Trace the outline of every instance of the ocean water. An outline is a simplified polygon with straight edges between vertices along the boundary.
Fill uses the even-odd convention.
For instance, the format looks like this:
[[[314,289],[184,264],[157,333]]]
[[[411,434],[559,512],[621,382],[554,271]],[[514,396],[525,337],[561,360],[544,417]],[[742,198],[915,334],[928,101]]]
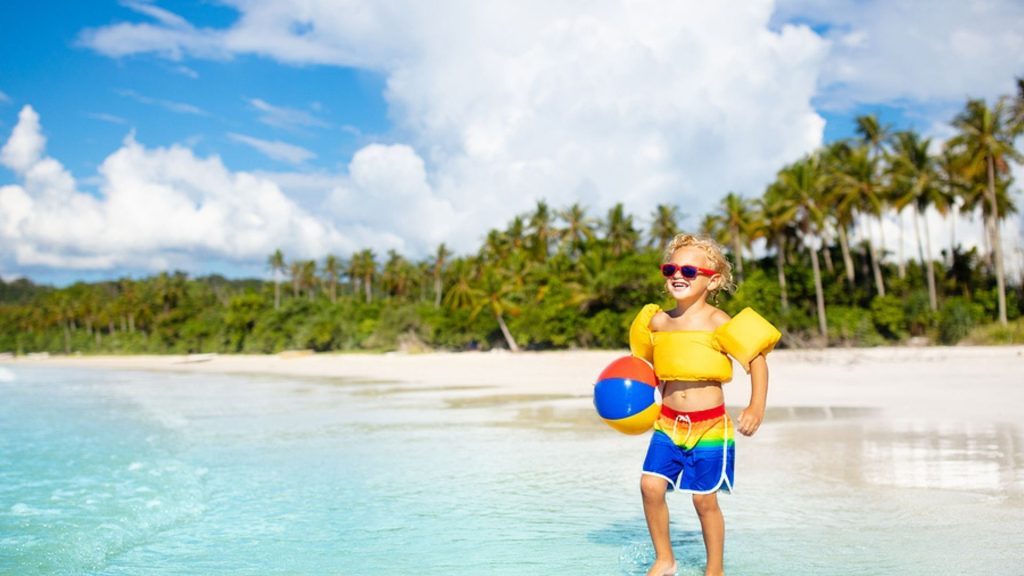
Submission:
[[[637,489],[646,438],[621,435],[599,423],[584,399],[546,399],[488,395],[485,389],[419,388],[393,383],[0,366],[0,575],[387,574],[644,574],[652,555]],[[897,420],[865,410],[824,408],[773,408],[755,439],[739,438],[736,493],[720,497],[727,524],[726,569],[736,575],[1024,574],[1024,441],[1019,423]],[[703,574],[703,550],[699,526],[687,496],[669,494],[674,545],[682,575]]]

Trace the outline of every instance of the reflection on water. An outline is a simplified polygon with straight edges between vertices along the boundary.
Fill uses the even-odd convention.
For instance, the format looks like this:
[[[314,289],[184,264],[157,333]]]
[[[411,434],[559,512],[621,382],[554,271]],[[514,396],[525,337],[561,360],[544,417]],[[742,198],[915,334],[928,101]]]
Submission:
[[[1023,443],[1017,430],[1009,424],[985,424],[958,422],[949,422],[935,426],[918,423],[894,423],[882,430],[867,429],[862,442],[864,460],[872,464],[864,468],[864,479],[872,483],[912,488],[931,488],[1019,494],[1023,492],[1021,468]]]
[[[789,427],[774,431],[768,426],[768,434],[778,433],[785,441],[816,453],[816,470],[819,474],[849,482],[891,487],[958,490],[1012,496],[1024,496],[1024,444],[1020,427],[1010,423],[940,422],[890,420],[869,417],[846,421],[821,422],[805,427]]]

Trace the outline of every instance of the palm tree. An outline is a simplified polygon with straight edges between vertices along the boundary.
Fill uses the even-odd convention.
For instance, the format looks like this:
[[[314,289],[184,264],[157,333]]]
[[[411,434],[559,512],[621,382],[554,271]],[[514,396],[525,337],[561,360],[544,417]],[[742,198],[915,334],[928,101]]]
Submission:
[[[279,248],[268,258],[268,266],[271,270],[274,278],[275,294],[275,310],[279,309],[280,305],[280,283],[282,274],[287,270],[283,253]]]
[[[1024,77],[1017,77],[1016,82],[1017,93],[1012,99],[1010,106],[1011,114],[1009,123],[1011,132],[1014,136],[1018,136],[1024,132]]]
[[[507,326],[504,316],[507,312],[518,314],[518,308],[510,299],[514,288],[507,280],[505,272],[501,269],[493,266],[484,266],[478,275],[479,286],[477,296],[471,316],[475,316],[486,307],[493,314],[496,320],[509,348],[513,352],[519,352],[520,348]]]
[[[622,203],[618,203],[609,210],[606,225],[606,240],[612,255],[617,257],[635,251],[639,237],[639,233],[634,226],[632,216],[626,214]]]
[[[331,302],[335,303],[337,299],[337,290],[338,278],[341,273],[343,266],[339,258],[332,254],[328,254],[325,259],[323,271],[323,281],[328,285],[328,294]]]
[[[435,254],[432,268],[433,274],[434,296],[434,304],[435,308],[439,308],[442,302],[443,282],[443,273],[448,259],[452,254],[445,244],[441,243],[438,247]]]
[[[879,227],[881,251],[884,256],[885,244],[883,218],[883,211],[884,199],[878,188],[881,184],[879,176],[881,162],[887,155],[886,143],[888,142],[891,130],[890,126],[880,124],[876,115],[872,114],[856,117],[856,132],[860,135],[862,144],[867,148],[867,164],[870,164],[871,173],[864,172],[859,175],[863,184],[869,184],[874,190],[864,190],[865,213],[875,216]],[[878,294],[883,297],[885,293],[884,281],[882,281],[880,264],[878,259],[880,255],[869,237],[868,242]]]
[[[955,152],[952,147],[946,145],[936,160],[936,173],[944,194],[949,199],[950,205],[949,215],[950,223],[950,240],[946,263],[949,268],[953,265],[953,259],[956,249],[956,239],[957,209],[958,203],[962,208],[964,194],[968,188],[968,184],[964,177],[963,161]]]
[[[796,208],[795,220],[802,241],[810,256],[815,287],[818,323],[821,335],[827,338],[827,329],[826,312],[817,245],[825,221],[821,199],[826,182],[819,157],[813,154],[783,169],[779,174],[776,183],[779,192],[787,196]]]
[[[960,149],[967,162],[965,166],[967,177],[979,180],[984,173],[989,211],[987,221],[994,258],[998,294],[999,322],[1005,326],[1007,322],[1004,267],[999,224],[1005,213],[1000,214],[997,193],[997,180],[1010,173],[1009,160],[1024,162],[1024,158],[1013,146],[1013,135],[1007,124],[1007,108],[1004,100],[997,101],[993,108],[989,108],[983,100],[973,99],[968,101],[966,107],[955,119],[953,124],[960,132],[950,140],[950,145]]]
[[[368,303],[372,301],[372,287],[373,279],[376,275],[376,263],[374,253],[369,249],[365,249],[352,255],[349,266],[348,274],[354,281],[354,290],[358,291],[358,284],[361,284],[364,291],[365,301]]]
[[[769,248],[774,248],[776,253],[776,263],[782,310],[788,310],[788,298],[785,272],[786,252],[789,236],[795,232],[793,223],[799,209],[799,205],[787,196],[780,186],[776,184],[769,187],[762,198],[758,202],[759,220],[763,229],[763,234]]]
[[[586,211],[579,203],[575,203],[557,214],[566,225],[558,231],[560,249],[565,249],[572,257],[578,257],[587,243],[594,240],[594,235],[595,222],[586,215]]]
[[[859,189],[855,186],[844,185],[843,168],[851,155],[851,148],[848,142],[840,141],[832,144],[825,150],[822,160],[827,177],[825,197],[826,204],[830,207],[829,218],[835,229],[839,242],[844,265],[845,278],[852,289],[855,282],[855,272],[850,249],[849,232],[854,225],[860,200]]]
[[[883,207],[882,190],[878,170],[878,161],[872,157],[866,145],[850,149],[839,165],[835,167],[836,171],[830,179],[835,192],[840,197],[856,202],[855,211],[860,214],[875,216],[881,229],[881,216]],[[885,287],[882,275],[879,254],[868,232],[866,236],[877,294],[885,297]]]
[[[753,214],[745,200],[734,192],[730,192],[722,200],[718,206],[717,211],[709,215],[705,222],[705,232],[723,244],[731,246],[736,263],[736,270],[738,276],[741,280],[744,274],[743,260],[742,256],[744,247],[751,234]]]
[[[518,313],[518,307],[512,303],[511,298],[514,288],[507,278],[508,274],[506,267],[495,265],[485,257],[480,257],[470,260],[457,260],[452,267],[452,275],[456,279],[444,298],[445,303],[451,310],[466,309],[470,310],[470,318],[474,318],[486,308],[492,313],[511,352],[518,352],[520,349],[505,321],[505,313]]]
[[[665,248],[671,241],[680,231],[678,222],[680,220],[678,207],[667,204],[660,204],[656,206],[652,216],[652,222],[649,237],[649,245],[658,248]]]
[[[383,288],[388,295],[394,297],[401,298],[407,295],[413,278],[413,269],[409,262],[400,254],[393,249],[388,251],[388,259],[384,266],[381,277]]]
[[[528,228],[530,233],[530,242],[532,255],[540,262],[545,262],[549,256],[551,244],[556,235],[556,231],[553,226],[553,222],[554,216],[548,206],[544,201],[538,201],[534,212],[530,215]]]
[[[894,202],[894,207],[899,210],[909,205],[914,206],[914,224],[920,260],[926,276],[931,310],[938,311],[935,276],[931,258],[930,233],[925,215],[928,207],[934,207],[941,213],[946,212],[950,204],[939,185],[934,159],[929,152],[931,143],[930,139],[922,139],[914,131],[906,131],[896,134],[894,142],[894,156],[890,168]],[[923,242],[920,229],[922,220],[925,228],[925,238]]]

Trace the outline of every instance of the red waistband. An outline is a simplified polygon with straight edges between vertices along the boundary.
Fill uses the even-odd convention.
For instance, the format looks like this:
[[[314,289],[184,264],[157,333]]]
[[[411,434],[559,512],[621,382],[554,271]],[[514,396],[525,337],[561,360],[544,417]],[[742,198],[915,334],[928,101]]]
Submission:
[[[726,413],[724,404],[719,406],[704,410],[688,412],[679,411],[675,410],[668,406],[663,404],[661,408],[661,415],[674,420],[679,417],[685,417],[691,422],[695,422],[717,418],[722,416]]]

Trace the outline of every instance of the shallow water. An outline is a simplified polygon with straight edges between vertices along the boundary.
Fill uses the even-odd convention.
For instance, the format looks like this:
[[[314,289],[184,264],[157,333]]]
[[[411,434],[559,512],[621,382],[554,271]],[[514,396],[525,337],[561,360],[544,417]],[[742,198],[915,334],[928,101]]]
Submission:
[[[422,389],[386,383],[0,367],[0,574],[381,574],[390,572],[524,574],[643,574],[652,556],[636,485],[647,438],[622,436],[601,424],[580,398],[487,397],[483,388]],[[738,438],[737,493],[720,498],[727,522],[726,568],[733,575],[1024,574],[1024,440],[1019,423],[900,420],[860,409],[776,407],[755,439]],[[673,539],[683,574],[702,574],[703,550],[698,524],[686,496],[671,495]]]

